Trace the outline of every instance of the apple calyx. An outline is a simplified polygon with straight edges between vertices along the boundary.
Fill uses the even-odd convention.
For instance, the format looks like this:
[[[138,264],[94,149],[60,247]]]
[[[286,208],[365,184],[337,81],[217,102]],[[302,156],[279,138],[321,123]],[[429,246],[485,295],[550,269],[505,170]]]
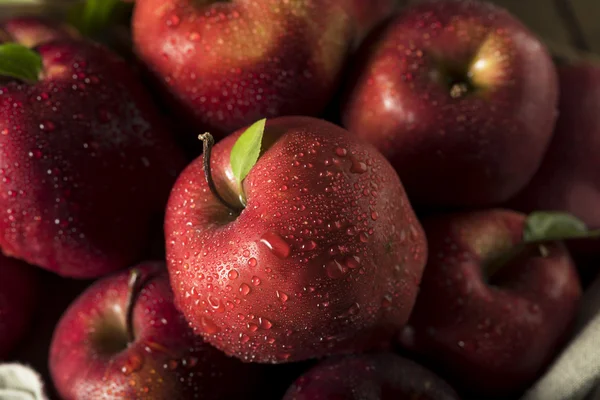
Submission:
[[[0,76],[19,80],[28,83],[35,83],[40,80],[43,68],[43,62],[41,56],[33,50],[20,44],[10,42],[6,43],[0,44]]]
[[[200,134],[197,138],[203,142],[203,167],[205,178],[211,192],[219,202],[228,208],[235,213],[241,211],[240,208],[233,205],[226,200],[220,194],[216,187],[216,186],[212,177],[211,167],[210,163],[212,150],[215,142],[213,137],[210,133],[206,132],[204,134]]]
[[[139,269],[135,268],[131,270],[128,283],[128,290],[127,295],[125,320],[126,326],[126,332],[128,344],[134,343],[135,339],[135,334],[133,324],[133,313],[136,300],[141,288],[141,273]]]

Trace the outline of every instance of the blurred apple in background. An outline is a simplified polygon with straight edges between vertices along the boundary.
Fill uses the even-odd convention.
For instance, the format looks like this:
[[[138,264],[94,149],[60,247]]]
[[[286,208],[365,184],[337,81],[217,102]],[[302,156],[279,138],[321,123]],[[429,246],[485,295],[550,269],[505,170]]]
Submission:
[[[524,26],[507,12],[489,3],[469,0],[449,0],[445,1],[425,1],[408,7],[397,17],[367,40],[362,51],[356,58],[357,64],[350,80],[342,110],[343,123],[354,134],[372,143],[387,156],[399,174],[411,200],[417,206],[479,206],[507,200],[529,181],[538,167],[549,142],[555,120],[558,93],[556,73],[550,57],[541,42]]]
[[[61,37],[69,35],[43,19],[13,19],[0,24],[5,36],[24,43],[4,43],[2,56],[4,78],[0,86],[0,239],[0,246],[4,253],[68,277],[87,278],[97,277],[124,267],[139,259],[149,244],[152,229],[160,229],[160,225],[152,226],[153,221],[160,221],[171,185],[186,162],[143,87],[125,62],[103,46],[77,39],[45,40],[54,34]]]
[[[534,239],[530,235],[533,217],[506,210],[488,210],[465,213],[448,214],[428,218],[423,221],[429,245],[430,255],[414,310],[401,338],[402,345],[433,364],[458,387],[486,399],[516,393],[525,388],[543,371],[566,339],[578,308],[581,289],[574,263],[562,242],[546,241],[543,234]],[[552,225],[537,218],[541,227]]]
[[[356,0],[311,0],[293,1],[265,0],[247,1],[243,0],[196,2],[189,0],[139,0],[134,4],[133,31],[136,51],[154,72],[157,79],[173,99],[171,106],[174,113],[188,117],[197,128],[210,131],[218,139],[261,118],[288,115],[316,115],[321,113],[333,96],[349,53],[370,28],[390,14],[394,8],[393,0],[362,1]],[[188,128],[194,138],[199,132]]]

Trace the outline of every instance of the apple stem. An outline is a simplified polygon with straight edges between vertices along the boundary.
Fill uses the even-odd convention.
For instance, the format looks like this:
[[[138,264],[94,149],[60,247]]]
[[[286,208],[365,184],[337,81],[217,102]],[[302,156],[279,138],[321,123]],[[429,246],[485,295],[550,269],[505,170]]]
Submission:
[[[585,35],[579,21],[573,8],[572,0],[555,0],[554,2],[558,12],[562,19],[564,24],[570,35],[573,43],[578,50],[589,52],[590,48]]]
[[[128,283],[128,295],[126,305],[126,331],[129,344],[132,343],[135,339],[133,323],[133,312],[135,304],[135,301],[139,291],[141,280],[141,273],[139,269],[136,268],[131,270]]]
[[[214,145],[214,137],[208,132],[199,135],[197,138],[203,142],[203,167],[206,181],[212,194],[225,206],[236,213],[240,211],[239,207],[237,207],[231,204],[222,197],[218,191],[212,177],[211,169],[210,165],[212,149]]]

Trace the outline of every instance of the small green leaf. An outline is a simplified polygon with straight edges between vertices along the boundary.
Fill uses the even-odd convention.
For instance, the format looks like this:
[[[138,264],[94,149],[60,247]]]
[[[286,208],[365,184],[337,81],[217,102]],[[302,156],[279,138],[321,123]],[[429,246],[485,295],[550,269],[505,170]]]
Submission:
[[[14,78],[31,83],[39,81],[39,76],[43,66],[42,60],[40,55],[27,47],[14,43],[6,43],[0,45],[0,75],[7,77]]]
[[[560,240],[591,238],[600,238],[600,230],[589,230],[584,222],[575,217],[570,214],[561,212],[534,212],[529,215],[525,222],[523,234],[523,239],[525,243]]]
[[[75,4],[69,13],[67,19],[69,23],[79,30],[84,36],[92,36],[101,33],[115,20],[117,15],[123,8],[129,6],[121,0],[87,0],[84,2]]]
[[[240,187],[243,181],[257,161],[259,157],[261,149],[263,135],[266,123],[266,119],[263,119],[256,122],[248,128],[241,135],[237,140],[232,149],[230,155],[230,162],[233,174]]]

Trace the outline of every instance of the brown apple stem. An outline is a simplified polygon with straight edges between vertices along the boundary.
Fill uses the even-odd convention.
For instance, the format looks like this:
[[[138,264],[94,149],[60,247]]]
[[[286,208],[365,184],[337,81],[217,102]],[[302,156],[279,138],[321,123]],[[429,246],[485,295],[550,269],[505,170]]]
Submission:
[[[239,212],[240,208],[235,206],[231,204],[222,197],[218,191],[212,177],[211,169],[210,165],[212,149],[214,145],[214,137],[209,133],[207,132],[198,136],[198,137],[203,143],[203,167],[206,181],[212,194],[225,206],[234,212]]]
[[[128,343],[132,343],[135,339],[133,323],[133,312],[135,304],[135,301],[139,292],[141,280],[141,273],[139,269],[136,268],[131,270],[128,283],[128,295],[126,305],[126,331],[127,335]]]
[[[579,21],[573,8],[572,0],[554,0],[555,6],[563,22],[571,37],[574,46],[579,50],[587,52],[591,51],[591,49]]]

